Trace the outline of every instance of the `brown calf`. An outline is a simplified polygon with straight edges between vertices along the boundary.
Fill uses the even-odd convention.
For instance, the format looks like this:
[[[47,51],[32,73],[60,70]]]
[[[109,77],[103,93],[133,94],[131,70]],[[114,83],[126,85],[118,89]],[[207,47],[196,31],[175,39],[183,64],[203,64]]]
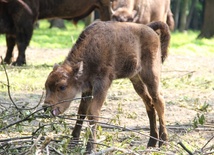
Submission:
[[[82,120],[86,117],[90,120],[90,124],[93,125],[93,131],[87,144],[87,152],[95,149],[96,132],[95,134],[96,123],[99,117],[101,108],[105,99],[108,90],[113,80],[120,78],[129,78],[138,94],[144,100],[150,123],[150,136],[166,141],[167,139],[167,132],[165,124],[164,111],[164,99],[161,97],[159,85],[160,80],[161,64],[166,59],[170,38],[168,26],[162,22],[156,22],[146,25],[131,23],[109,22],[97,22],[92,24],[84,30],[61,66],[55,66],[53,70],[49,75],[45,84],[46,91],[45,106],[52,106],[52,115],[58,115],[64,112],[70,105],[70,99],[73,99],[78,92],[82,91],[82,97],[93,96],[92,98],[82,98],[78,112],[79,118],[72,133],[73,139],[78,140],[83,122]],[[148,147],[156,147],[157,139],[149,138]],[[156,114],[155,110],[156,110],[159,118],[160,127],[159,134],[156,125]],[[160,36],[154,31],[160,29],[161,34]],[[160,147],[164,142],[159,142]]]

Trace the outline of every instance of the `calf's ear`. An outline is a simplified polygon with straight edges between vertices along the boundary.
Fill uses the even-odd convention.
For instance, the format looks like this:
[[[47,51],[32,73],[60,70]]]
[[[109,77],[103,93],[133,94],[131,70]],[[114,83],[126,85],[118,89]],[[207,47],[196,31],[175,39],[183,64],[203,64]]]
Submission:
[[[78,78],[82,76],[83,72],[83,61],[82,61],[78,63],[76,67],[75,65],[74,72],[74,76],[77,81],[78,79]]]
[[[56,70],[59,66],[59,64],[55,63],[53,67],[53,70]]]

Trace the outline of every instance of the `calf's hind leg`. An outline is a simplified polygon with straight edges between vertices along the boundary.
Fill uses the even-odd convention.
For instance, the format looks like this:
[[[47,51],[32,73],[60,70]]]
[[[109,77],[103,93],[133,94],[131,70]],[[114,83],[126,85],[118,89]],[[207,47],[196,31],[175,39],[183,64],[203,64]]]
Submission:
[[[151,136],[148,143],[147,147],[155,147],[157,142],[158,136],[158,132],[156,124],[156,115],[155,111],[154,106],[152,103],[152,99],[147,90],[146,86],[139,77],[138,75],[131,79],[130,79],[133,85],[135,90],[138,94],[143,100],[146,107],[146,110],[149,118],[150,128],[150,136]]]
[[[149,94],[151,96],[153,105],[155,109],[157,112],[159,119],[159,138],[161,141],[159,141],[159,148],[163,143],[163,141],[166,141],[167,141],[167,131],[165,121],[165,105],[164,100],[160,93],[159,88],[159,84],[160,78],[159,73],[158,71],[150,70],[145,71],[144,69],[139,75],[143,82],[146,86]],[[151,66],[150,68],[152,68]]]

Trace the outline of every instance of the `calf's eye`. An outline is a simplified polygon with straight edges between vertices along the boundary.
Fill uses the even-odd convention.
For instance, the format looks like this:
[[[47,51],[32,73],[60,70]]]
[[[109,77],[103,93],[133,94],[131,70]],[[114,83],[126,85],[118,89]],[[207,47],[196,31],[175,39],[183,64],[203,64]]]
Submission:
[[[59,86],[59,90],[62,91],[64,91],[66,88],[66,86]]]

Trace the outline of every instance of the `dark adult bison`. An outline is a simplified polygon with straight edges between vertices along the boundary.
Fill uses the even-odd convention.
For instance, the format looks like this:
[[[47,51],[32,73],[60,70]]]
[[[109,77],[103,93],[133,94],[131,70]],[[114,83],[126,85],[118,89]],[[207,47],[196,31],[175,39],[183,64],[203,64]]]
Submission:
[[[25,52],[26,49],[29,44],[33,31],[33,26],[34,22],[38,19],[53,18],[57,17],[67,19],[73,19],[77,20],[87,16],[96,8],[100,12],[100,16],[101,20],[110,20],[110,14],[109,10],[110,0],[0,0],[0,34],[6,34],[6,39],[7,47],[6,56],[4,60],[7,64],[11,63],[13,55],[13,49],[16,43],[17,44],[18,50],[18,59],[12,64],[18,66],[22,65],[26,63]],[[26,6],[30,7],[30,12],[29,10]]]
[[[82,92],[82,97],[78,112],[79,116],[73,131],[72,134],[74,141],[78,141],[83,121],[87,116],[92,127],[91,134],[87,146],[87,151],[95,150],[96,130],[96,122],[98,121],[101,109],[109,88],[113,80],[121,78],[129,78],[138,94],[144,101],[148,115],[150,124],[150,133],[151,137],[148,143],[148,147],[155,147],[158,139],[160,139],[159,145],[160,147],[167,138],[167,132],[164,115],[164,100],[160,93],[160,84],[161,64],[167,56],[170,37],[168,26],[162,22],[155,22],[151,23],[147,26],[142,24],[115,22],[112,21],[108,22],[95,22],[84,30],[61,66],[55,66],[53,70],[49,75],[45,83],[46,93],[44,108],[50,107],[53,115],[57,116],[65,111],[69,106],[71,101],[78,92]],[[159,118],[159,133],[156,124],[156,111]],[[160,30],[160,37],[155,31]]]
[[[112,20],[114,21],[127,22],[133,22],[146,24],[152,21],[163,21],[163,22],[167,23],[171,30],[175,29],[174,28],[174,22],[173,15],[170,8],[170,0],[112,0]]]

